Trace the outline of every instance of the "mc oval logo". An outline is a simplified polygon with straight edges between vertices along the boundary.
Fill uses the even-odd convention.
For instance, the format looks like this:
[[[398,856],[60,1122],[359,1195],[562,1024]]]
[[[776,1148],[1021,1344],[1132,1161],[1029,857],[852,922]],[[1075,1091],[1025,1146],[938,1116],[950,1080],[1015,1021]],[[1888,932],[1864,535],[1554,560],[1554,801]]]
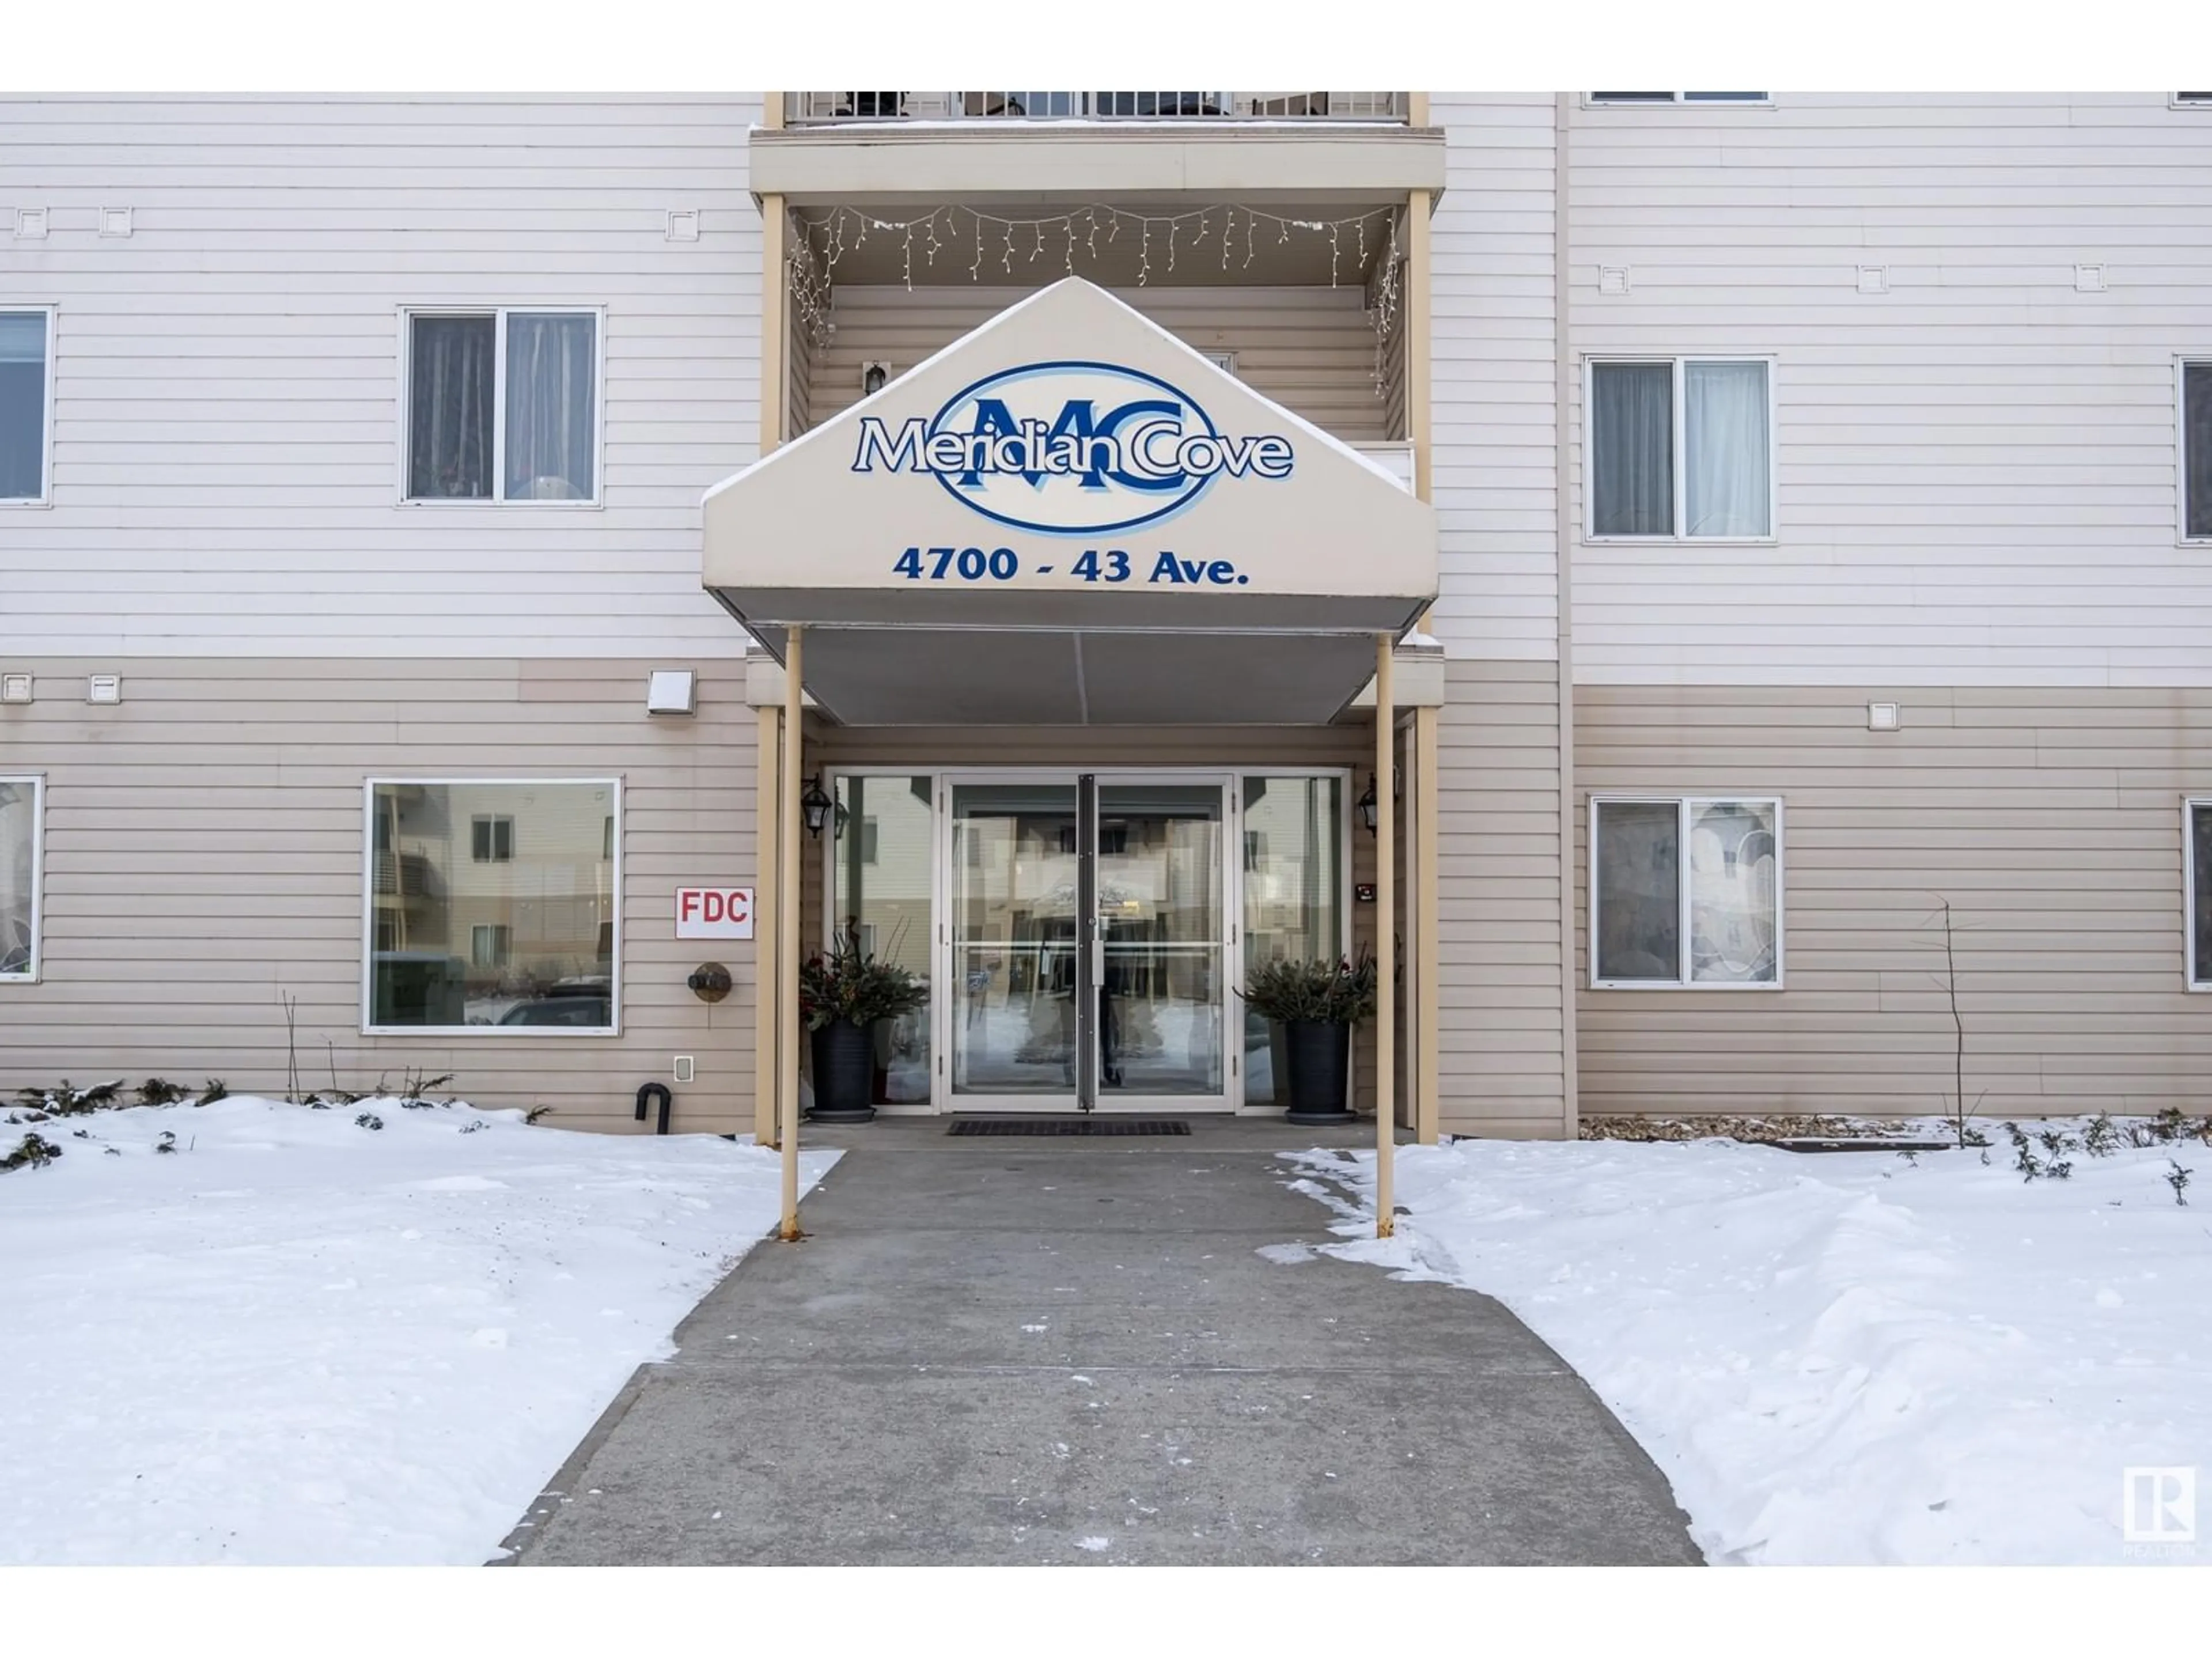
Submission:
[[[879,417],[864,417],[853,470],[930,472],[954,500],[1000,525],[1050,535],[1091,536],[1158,523],[1189,507],[1224,475],[1273,481],[1290,477],[1295,459],[1290,440],[1279,434],[1235,437],[1224,434],[1197,401],[1160,377],[1119,365],[1088,361],[1055,361],[1018,366],[975,381],[948,399],[930,419],[909,418],[894,437]]]

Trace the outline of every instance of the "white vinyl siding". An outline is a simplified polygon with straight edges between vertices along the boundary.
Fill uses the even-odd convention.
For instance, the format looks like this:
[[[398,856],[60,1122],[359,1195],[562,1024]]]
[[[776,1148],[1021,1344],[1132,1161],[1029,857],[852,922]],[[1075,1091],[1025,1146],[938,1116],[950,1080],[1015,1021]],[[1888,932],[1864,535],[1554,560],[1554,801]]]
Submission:
[[[52,431],[54,313],[46,307],[0,307],[0,506],[44,505],[48,499]]]
[[[43,869],[44,781],[38,775],[0,775],[0,982],[37,981],[40,973],[40,908]]]
[[[1781,802],[1771,797],[1692,797],[1593,795],[1590,799],[1590,981],[1594,988],[1781,988],[1783,890]]]
[[[1439,596],[1427,625],[1451,657],[1515,662],[1555,661],[1559,653],[1558,491],[1561,488],[1554,281],[1558,96],[1553,94],[1434,94],[1430,98],[1430,120],[1446,132],[1446,185],[1431,217],[1431,453],[1423,460],[1438,525]]]
[[[2165,93],[1790,93],[1773,107],[1571,110],[1572,329],[1578,357],[1772,355],[1777,358],[1776,536],[1773,544],[1580,543],[1573,571],[1572,655],[1580,684],[1835,685],[1889,696],[1936,686],[2191,688],[2212,679],[2212,558],[2178,544],[2176,355],[2212,359],[2212,256],[2199,205],[2212,173],[2212,121],[2173,111]],[[1570,476],[1583,469],[1583,410],[1572,415]],[[1605,267],[1629,272],[1626,294],[1598,292]],[[1861,291],[1860,268],[1880,268],[1887,292]],[[2103,290],[2076,287],[2083,264],[2102,267]]]
[[[8,99],[0,202],[53,202],[53,234],[32,257],[0,258],[0,308],[59,307],[50,506],[36,511],[37,541],[9,559],[0,647],[81,658],[331,659],[479,655],[489,659],[726,660],[744,656],[744,635],[699,585],[699,498],[758,455],[760,220],[748,187],[748,131],[760,114],[757,93],[693,94],[17,94]],[[499,305],[532,312],[604,307],[598,508],[535,511],[459,502],[398,507],[404,307],[460,311]],[[132,236],[94,234],[100,202],[136,206]],[[697,241],[665,240],[672,208],[700,214]]]

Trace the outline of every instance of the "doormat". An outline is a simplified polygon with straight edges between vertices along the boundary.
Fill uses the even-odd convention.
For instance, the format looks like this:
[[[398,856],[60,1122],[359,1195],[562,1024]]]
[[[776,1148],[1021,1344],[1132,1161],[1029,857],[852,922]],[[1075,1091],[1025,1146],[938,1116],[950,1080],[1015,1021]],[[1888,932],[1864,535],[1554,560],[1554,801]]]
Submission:
[[[953,1136],[1188,1136],[1191,1132],[1188,1121],[1112,1116],[1084,1116],[1035,1120],[990,1117],[955,1119],[946,1132]]]

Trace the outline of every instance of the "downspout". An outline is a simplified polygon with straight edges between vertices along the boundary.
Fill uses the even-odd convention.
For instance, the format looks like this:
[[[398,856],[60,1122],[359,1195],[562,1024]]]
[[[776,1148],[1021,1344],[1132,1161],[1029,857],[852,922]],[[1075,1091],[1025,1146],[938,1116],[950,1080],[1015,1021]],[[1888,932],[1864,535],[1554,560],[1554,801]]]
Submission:
[[[1560,1032],[1562,1049],[1562,1127],[1565,1139],[1577,1137],[1579,1127],[1575,906],[1576,840],[1575,732],[1572,654],[1573,507],[1569,484],[1569,433],[1574,364],[1571,321],[1571,212],[1570,180],[1572,94],[1555,94],[1553,214],[1553,322],[1555,342],[1555,462],[1558,766],[1559,781]]]

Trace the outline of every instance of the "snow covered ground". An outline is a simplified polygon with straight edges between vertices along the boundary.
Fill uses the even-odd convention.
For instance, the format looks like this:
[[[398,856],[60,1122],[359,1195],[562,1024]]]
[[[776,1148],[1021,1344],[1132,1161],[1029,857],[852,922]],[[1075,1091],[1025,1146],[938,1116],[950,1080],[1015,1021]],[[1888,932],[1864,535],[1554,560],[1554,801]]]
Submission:
[[[2179,1508],[2139,1504],[2134,1519],[2154,1540],[2130,1544],[2122,1529],[2125,1470],[2193,1469],[2212,1512],[2212,1150],[2197,1139],[2094,1157],[2071,1152],[2071,1178],[2024,1180],[2000,1128],[1984,1163],[1981,1152],[1801,1154],[1726,1141],[1528,1143],[1473,1140],[1398,1153],[1399,1236],[1372,1239],[1372,1154],[1294,1154],[1303,1188],[1339,1210],[1337,1255],[1480,1290],[1506,1303],[1593,1386],[1666,1474],[1714,1563],[2114,1563],[2212,1559],[2212,1547],[2178,1539]],[[2197,1175],[2184,1206],[2167,1180],[2174,1163]]]
[[[0,1563],[477,1563],[487,1559],[638,1363],[669,1353],[671,1330],[723,1271],[775,1224],[779,1167],[773,1152],[707,1136],[608,1136],[525,1125],[520,1114],[373,1101],[325,1110],[242,1097],[202,1107],[137,1108],[11,1126],[0,1110],[0,1158],[32,1130],[64,1150],[52,1164],[0,1173],[0,1398],[7,1401],[7,1479],[0,1484]],[[805,1155],[802,1180],[811,1187],[836,1156]]]

